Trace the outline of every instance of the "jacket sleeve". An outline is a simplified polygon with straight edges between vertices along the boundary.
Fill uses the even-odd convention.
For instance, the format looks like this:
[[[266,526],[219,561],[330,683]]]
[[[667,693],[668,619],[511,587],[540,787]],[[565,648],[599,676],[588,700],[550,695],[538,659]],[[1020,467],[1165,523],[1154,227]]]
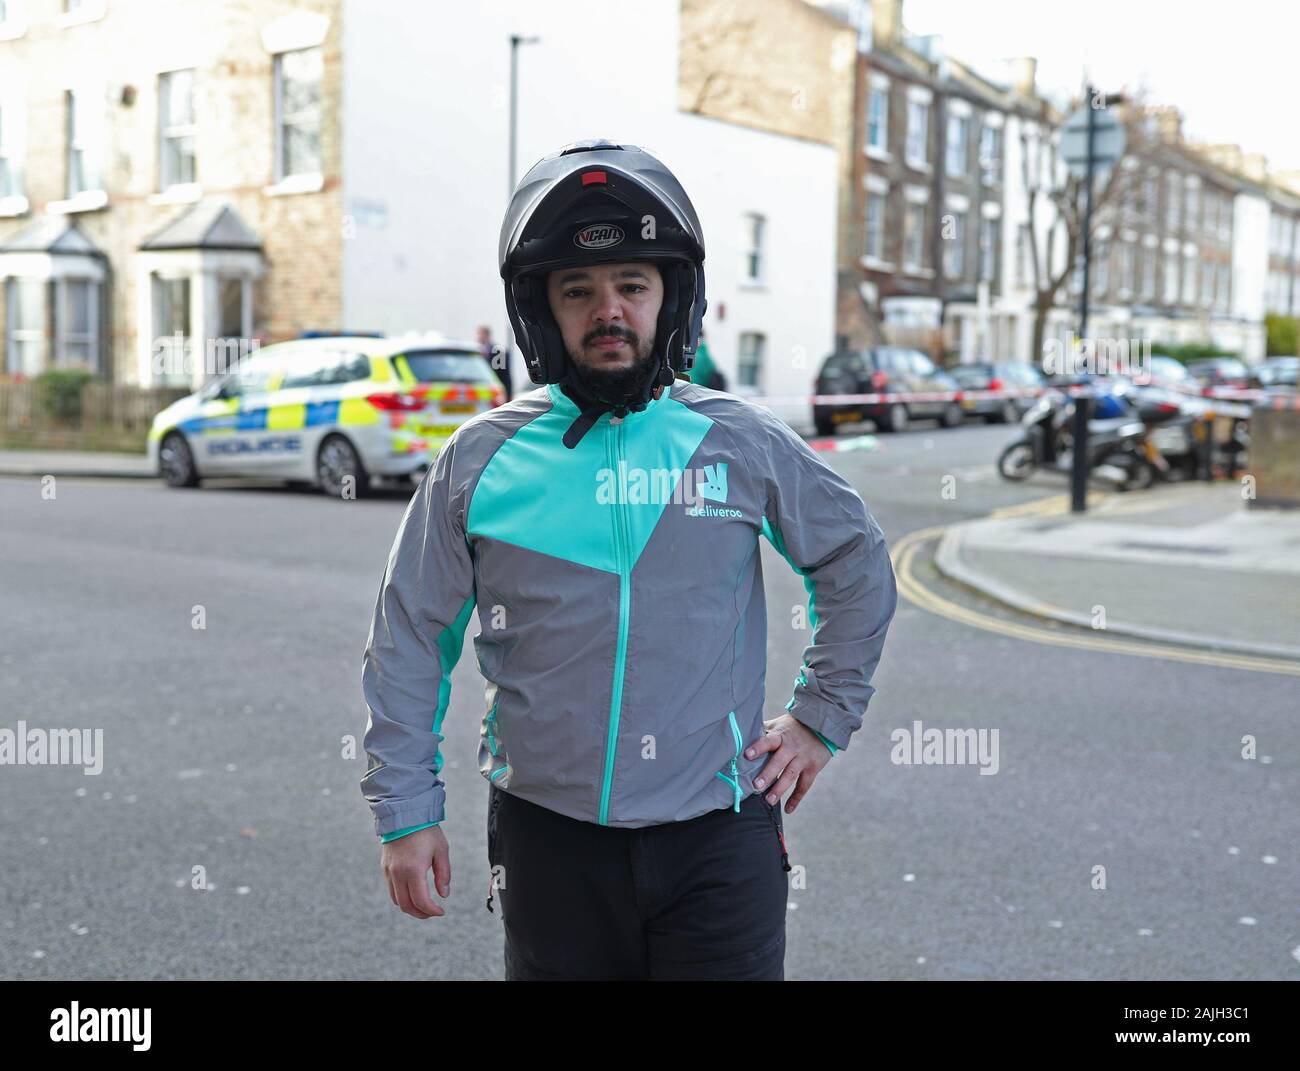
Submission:
[[[848,746],[850,735],[860,727],[874,689],[871,684],[897,604],[896,581],[883,533],[856,490],[818,456],[792,429],[771,414],[763,414],[768,452],[764,534],[805,582],[812,633],[786,710],[816,733],[833,752]]]
[[[464,526],[464,496],[455,474],[456,435],[445,444],[408,505],[391,548],[375,607],[362,665],[362,687],[369,714],[363,745],[368,764],[360,786],[376,820],[376,833],[386,842],[444,820],[445,785],[439,778],[443,719],[449,704],[452,671],[461,654],[465,630],[476,600],[474,565]]]

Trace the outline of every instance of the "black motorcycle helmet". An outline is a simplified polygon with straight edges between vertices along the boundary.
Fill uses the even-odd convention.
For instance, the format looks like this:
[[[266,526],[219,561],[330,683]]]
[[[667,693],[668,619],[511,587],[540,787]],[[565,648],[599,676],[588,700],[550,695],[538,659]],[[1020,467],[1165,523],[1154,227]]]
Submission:
[[[670,385],[676,373],[690,372],[706,306],[702,230],[692,204],[676,178],[657,158],[640,148],[598,139],[572,143],[538,161],[519,181],[504,219],[500,235],[499,260],[508,313],[532,383],[567,383],[583,399],[581,416],[563,437],[572,448],[604,411],[619,417],[644,410],[656,386]],[[546,282],[548,272],[563,267],[640,260],[655,262],[662,276],[664,296],[656,327],[653,357],[646,378],[622,397],[605,397],[570,359],[549,305]]]

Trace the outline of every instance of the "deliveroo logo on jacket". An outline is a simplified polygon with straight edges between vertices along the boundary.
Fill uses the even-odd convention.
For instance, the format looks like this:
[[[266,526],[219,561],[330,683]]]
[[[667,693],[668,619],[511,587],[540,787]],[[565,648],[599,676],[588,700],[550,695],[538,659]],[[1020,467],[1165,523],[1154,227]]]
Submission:
[[[696,488],[699,497],[710,500],[725,503],[727,498],[727,462],[718,462],[713,465],[703,467],[704,481],[697,481]]]
[[[695,489],[699,498],[726,504],[728,490],[727,463],[717,462],[703,467],[703,481],[697,480]],[[741,511],[734,509],[722,509],[703,504],[685,510],[688,517],[742,517]]]

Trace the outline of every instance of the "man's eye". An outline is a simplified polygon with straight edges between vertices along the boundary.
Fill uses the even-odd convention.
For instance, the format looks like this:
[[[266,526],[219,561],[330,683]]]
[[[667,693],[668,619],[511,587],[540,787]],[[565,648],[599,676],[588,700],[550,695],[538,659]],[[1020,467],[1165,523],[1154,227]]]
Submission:
[[[564,296],[569,298],[580,297],[586,293],[583,289],[576,288],[565,291]]]
[[[648,288],[640,284],[627,284],[624,288],[626,290],[632,290],[636,292],[644,291]]]

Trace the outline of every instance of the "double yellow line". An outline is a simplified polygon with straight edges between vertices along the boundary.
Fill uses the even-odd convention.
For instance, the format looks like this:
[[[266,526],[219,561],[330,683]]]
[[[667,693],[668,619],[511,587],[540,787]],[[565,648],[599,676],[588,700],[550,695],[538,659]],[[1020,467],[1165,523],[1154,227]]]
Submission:
[[[891,551],[899,592],[913,604],[952,621],[1024,641],[1098,652],[1177,661],[1257,672],[1277,673],[1300,676],[1300,663],[1286,659],[1224,653],[1151,642],[1135,637],[1086,636],[1069,630],[1074,627],[1062,625],[1060,630],[1030,626],[1006,620],[957,604],[926,587],[915,575],[915,557],[924,544],[941,536],[948,526],[938,525],[912,532],[895,541]],[[994,512],[991,516],[1044,516],[1063,511],[1069,504],[1068,495],[1033,501]]]

